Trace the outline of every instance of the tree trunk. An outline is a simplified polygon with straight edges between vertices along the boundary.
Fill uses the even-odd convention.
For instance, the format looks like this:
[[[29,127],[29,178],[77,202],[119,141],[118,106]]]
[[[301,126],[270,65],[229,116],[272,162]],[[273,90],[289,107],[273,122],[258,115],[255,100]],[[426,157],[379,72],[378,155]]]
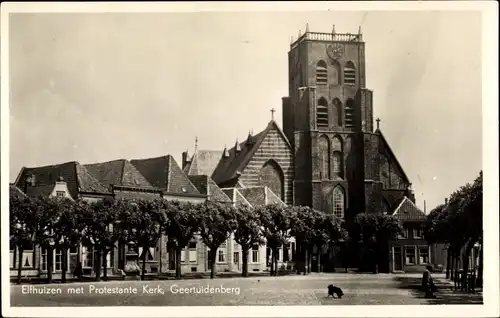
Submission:
[[[278,261],[279,256],[278,252],[279,254],[279,249],[277,248],[275,248],[273,252],[274,256],[275,269],[274,276],[278,276],[279,272]]]
[[[309,256],[307,260],[307,273],[310,274],[311,274],[312,266],[312,247],[307,253],[308,257]]]
[[[216,258],[217,254],[215,252],[210,254],[211,266],[211,270],[210,279],[214,279],[215,278],[216,270]],[[217,247],[216,249],[210,249],[216,251],[217,251]]]
[[[449,263],[450,268],[451,276],[450,275],[451,280],[455,280],[455,255],[453,250],[451,246],[449,249],[450,257],[450,265]]]
[[[100,281],[101,279],[101,248],[99,247],[94,251],[95,259],[95,263],[94,268],[96,277],[95,278],[96,281]]]
[[[308,271],[309,257],[308,253],[308,249],[306,248],[304,248],[304,271],[303,275],[307,275]]]
[[[446,279],[449,279],[450,277],[450,273],[452,261],[451,256],[450,248],[448,247],[447,251],[447,255],[446,272]]]
[[[321,252],[320,248],[318,254],[317,271],[319,273],[321,273]]]
[[[21,284],[22,269],[23,265],[22,263],[23,255],[23,248],[20,247],[19,250],[18,270],[17,277],[17,284]]]
[[[182,249],[180,246],[176,245],[175,251],[176,255],[176,279],[179,280],[181,279],[181,255]]]
[[[463,269],[464,273],[467,273],[469,270],[469,257],[472,249],[475,243],[475,241],[471,239],[468,243],[464,251],[463,256]]]
[[[243,265],[242,272],[242,277],[248,277],[248,259],[249,247],[246,245],[242,245],[242,261]]]
[[[107,269],[108,271],[107,264],[107,256],[109,252],[110,251],[106,248],[104,248],[103,251],[103,280],[106,281],[107,281]]]
[[[271,276],[274,276],[274,270],[275,272],[274,263],[274,254],[273,249],[270,249],[271,253],[270,252],[271,260]]]
[[[483,248],[482,241],[480,245],[479,257],[478,272],[477,277],[477,281],[476,285],[479,287],[482,287],[483,279]]]
[[[62,250],[62,268],[61,277],[62,283],[66,283],[67,275],[68,264],[67,260],[68,256],[68,250],[65,246]]]
[[[143,281],[145,280],[146,264],[146,260],[149,249],[149,247],[148,245],[144,245],[143,248],[142,262],[141,277],[141,281]]]
[[[48,248],[47,249],[47,280],[48,284],[51,284],[52,282],[53,270],[53,249],[54,248],[50,247]]]

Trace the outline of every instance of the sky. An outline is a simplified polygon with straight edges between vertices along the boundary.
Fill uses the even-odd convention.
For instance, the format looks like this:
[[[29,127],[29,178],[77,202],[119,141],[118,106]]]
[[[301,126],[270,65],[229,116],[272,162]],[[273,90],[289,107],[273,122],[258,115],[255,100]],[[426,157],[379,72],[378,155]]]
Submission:
[[[292,36],[296,39],[300,30],[304,31],[307,22],[311,32],[331,32],[334,23],[338,33],[356,33],[360,24],[366,46],[366,86],[374,91],[374,118],[381,118],[380,127],[412,183],[419,208],[426,201],[427,213],[460,186],[475,179],[482,167],[481,12],[463,11],[397,11],[347,12],[319,11],[308,12],[100,13],[77,14],[73,13],[14,14],[10,16],[10,181],[14,181],[21,168],[75,161],[85,164],[120,159],[136,159],[172,154],[180,164],[181,153],[186,150],[193,153],[196,136],[199,149],[222,150],[225,145],[232,147],[237,140],[244,141],[250,129],[256,133],[264,129],[271,118],[270,108],[276,108],[275,119],[281,125],[281,98],[288,94],[288,69],[287,54]]]

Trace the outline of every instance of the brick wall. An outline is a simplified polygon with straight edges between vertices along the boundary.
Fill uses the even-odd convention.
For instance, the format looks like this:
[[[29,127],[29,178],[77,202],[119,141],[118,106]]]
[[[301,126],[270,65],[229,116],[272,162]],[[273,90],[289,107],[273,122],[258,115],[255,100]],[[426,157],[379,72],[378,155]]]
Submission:
[[[265,137],[261,144],[244,170],[239,180],[246,186],[253,186],[262,185],[263,181],[260,177],[260,173],[263,166],[270,160],[274,161],[283,175],[284,186],[283,184],[284,191],[282,199],[288,204],[292,204],[292,190],[294,174],[294,162],[293,153],[286,141],[281,134],[276,128],[272,128]],[[280,185],[273,185],[269,188],[280,188]],[[281,182],[277,178],[274,182]]]

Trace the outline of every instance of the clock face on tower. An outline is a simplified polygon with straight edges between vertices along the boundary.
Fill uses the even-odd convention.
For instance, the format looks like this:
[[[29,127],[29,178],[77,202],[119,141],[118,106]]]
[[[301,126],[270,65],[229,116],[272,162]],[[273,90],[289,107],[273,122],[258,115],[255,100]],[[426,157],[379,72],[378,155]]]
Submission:
[[[344,54],[344,52],[345,48],[343,44],[339,43],[334,43],[336,44],[329,45],[327,48],[327,53],[330,58],[336,60],[340,59]]]

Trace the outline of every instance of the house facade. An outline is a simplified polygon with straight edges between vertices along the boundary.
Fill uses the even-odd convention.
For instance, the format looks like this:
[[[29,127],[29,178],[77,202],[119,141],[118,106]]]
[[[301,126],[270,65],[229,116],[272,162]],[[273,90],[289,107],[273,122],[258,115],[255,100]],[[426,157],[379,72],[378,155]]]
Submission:
[[[404,197],[399,204],[393,214],[398,220],[403,229],[403,233],[395,240],[389,241],[389,272],[423,272],[429,264],[436,270],[441,270],[446,267],[446,252],[443,244],[428,244],[423,235],[423,226],[426,216],[409,198]]]
[[[22,196],[35,196],[65,197],[71,199],[81,199],[88,202],[95,202],[104,198],[155,200],[159,198],[173,201],[199,203],[209,200],[232,205],[243,204],[250,206],[275,203],[286,205],[266,186],[246,189],[227,188],[221,189],[208,175],[186,175],[171,155],[162,157],[131,160],[120,160],[86,165],[82,165],[77,162],[72,162],[49,166],[22,169],[15,183],[10,185],[11,194]],[[107,256],[106,263],[102,262],[102,268],[106,267],[108,275],[118,274],[130,261],[139,265],[139,258],[146,252],[146,269],[148,273],[174,273],[176,261],[175,249],[168,243],[168,236],[162,235],[156,246],[144,252],[141,247],[125,244],[118,244]],[[181,269],[183,273],[192,272],[208,272],[211,268],[209,261],[210,249],[203,244],[199,236],[195,235],[193,239],[181,253]],[[242,270],[242,252],[232,235],[216,250],[216,268],[218,272],[238,272]],[[24,251],[22,265],[22,276],[35,277],[43,277],[47,275],[47,254],[44,248],[33,246]],[[80,245],[70,248],[68,255],[68,273],[72,273],[78,263],[81,262],[84,275],[91,275],[95,273],[96,255],[91,246]],[[263,271],[268,269],[265,246],[255,246],[249,253],[249,271]],[[53,254],[53,278],[58,279],[62,272],[62,251],[56,249]],[[11,277],[17,276],[18,252],[15,247],[10,246],[10,261]],[[291,260],[291,251],[280,251],[280,259]]]

